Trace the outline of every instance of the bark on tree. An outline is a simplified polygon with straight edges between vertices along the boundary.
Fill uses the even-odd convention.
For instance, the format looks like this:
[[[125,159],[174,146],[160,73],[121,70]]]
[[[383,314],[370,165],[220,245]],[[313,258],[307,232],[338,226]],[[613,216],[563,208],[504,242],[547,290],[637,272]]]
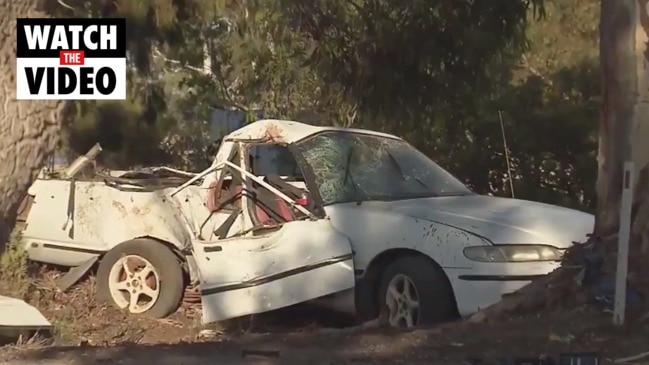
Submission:
[[[599,131],[598,174],[596,187],[597,205],[594,233],[588,243],[598,245],[604,252],[604,273],[613,274],[615,270],[624,161],[632,161],[636,164],[632,183],[634,194],[629,260],[629,281],[639,290],[649,294],[649,267],[646,263],[649,255],[649,7],[649,0],[601,0],[600,31],[600,58],[602,78],[602,112]],[[575,290],[580,291],[574,280],[577,271],[566,268],[562,268],[549,275],[532,283],[517,293],[474,315],[473,321],[478,322],[514,311],[535,310],[544,307],[556,305],[566,298],[574,298]],[[578,249],[573,249],[571,253],[577,254]]]
[[[649,223],[649,113],[649,73],[647,69],[649,65],[649,25],[648,0],[602,0],[602,11],[600,31],[600,58],[602,70],[603,92],[602,118],[600,124],[600,135],[598,161],[599,168],[596,188],[598,200],[595,233],[603,239],[616,235],[619,227],[619,213],[622,185],[622,176],[623,164],[627,159],[635,162],[634,201],[632,232],[632,246],[639,249],[647,239]]]
[[[36,177],[45,157],[53,151],[58,141],[60,128],[64,120],[66,103],[62,101],[16,101],[16,17],[42,17],[46,15],[37,11],[38,0],[0,0],[0,87],[0,104],[3,108],[0,112],[0,208],[0,254],[4,251],[7,240],[15,224],[17,210],[21,200]]]

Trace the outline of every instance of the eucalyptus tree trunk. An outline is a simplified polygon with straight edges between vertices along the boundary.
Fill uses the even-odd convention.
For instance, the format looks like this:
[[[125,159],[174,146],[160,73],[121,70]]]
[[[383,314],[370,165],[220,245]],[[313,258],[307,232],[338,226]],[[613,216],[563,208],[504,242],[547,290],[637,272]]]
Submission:
[[[0,0],[0,88],[0,167],[0,253],[4,251],[9,235],[15,224],[18,207],[29,186],[33,183],[43,162],[44,158],[54,150],[58,141],[60,128],[63,120],[65,102],[59,101],[16,101],[16,17],[44,17],[45,15],[37,11],[38,0]]]
[[[604,240],[616,236],[619,226],[620,201],[622,189],[623,165],[625,161],[633,161],[635,165],[634,173],[635,177],[631,183],[634,191],[631,238],[631,256],[647,252],[649,241],[649,64],[649,0],[602,0],[602,10],[600,30],[600,56],[602,72],[603,92],[602,118],[600,124],[599,155],[598,153],[597,207],[595,233]]]

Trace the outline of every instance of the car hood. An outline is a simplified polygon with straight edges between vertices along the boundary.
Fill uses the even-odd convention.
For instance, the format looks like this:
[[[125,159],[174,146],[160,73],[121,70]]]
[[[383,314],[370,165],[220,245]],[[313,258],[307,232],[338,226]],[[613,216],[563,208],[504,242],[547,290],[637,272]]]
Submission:
[[[366,202],[357,207],[361,209],[378,209],[417,218],[434,221],[459,228],[486,238],[495,244],[548,244],[560,248],[568,248],[575,242],[584,242],[594,227],[594,215],[558,206],[524,200],[477,195],[462,196],[440,197],[384,202]]]

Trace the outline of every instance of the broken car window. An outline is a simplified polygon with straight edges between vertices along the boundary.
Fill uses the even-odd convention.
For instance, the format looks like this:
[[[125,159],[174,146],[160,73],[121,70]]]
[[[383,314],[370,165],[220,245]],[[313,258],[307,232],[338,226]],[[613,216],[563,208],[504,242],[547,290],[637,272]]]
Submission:
[[[466,186],[419,151],[407,143],[401,140],[366,134],[345,132],[326,132],[298,143],[298,147],[315,176],[315,182],[325,205],[334,203],[373,200],[392,200],[473,194]]]

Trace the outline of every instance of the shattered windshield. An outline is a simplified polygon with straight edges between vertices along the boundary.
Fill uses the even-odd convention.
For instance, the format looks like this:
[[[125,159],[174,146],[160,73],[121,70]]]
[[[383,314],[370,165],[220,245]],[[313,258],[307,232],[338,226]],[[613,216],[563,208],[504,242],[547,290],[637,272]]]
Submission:
[[[466,186],[419,151],[407,143],[401,140],[366,134],[343,132],[325,132],[298,143],[298,147],[315,176],[315,182],[325,205],[345,202],[375,200],[392,200],[473,194]]]

